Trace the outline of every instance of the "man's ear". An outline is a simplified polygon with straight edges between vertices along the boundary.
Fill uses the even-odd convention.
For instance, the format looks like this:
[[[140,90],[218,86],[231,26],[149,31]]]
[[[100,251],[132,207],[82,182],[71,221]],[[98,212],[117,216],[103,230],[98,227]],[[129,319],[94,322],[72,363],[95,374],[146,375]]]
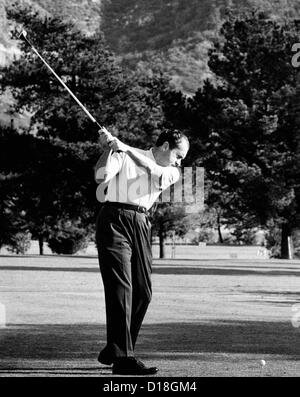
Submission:
[[[168,143],[167,141],[163,143],[162,147],[163,151],[165,151],[169,150],[169,141]]]

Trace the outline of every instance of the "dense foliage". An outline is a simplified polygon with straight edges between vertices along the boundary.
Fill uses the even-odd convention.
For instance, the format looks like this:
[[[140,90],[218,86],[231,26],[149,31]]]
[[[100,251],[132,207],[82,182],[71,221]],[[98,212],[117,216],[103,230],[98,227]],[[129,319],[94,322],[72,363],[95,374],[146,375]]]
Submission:
[[[298,71],[291,64],[292,46],[299,38],[299,26],[297,22],[290,21],[283,24],[267,18],[262,13],[254,13],[246,18],[233,18],[230,14],[221,31],[224,40],[215,44],[210,53],[209,66],[216,76],[218,82],[215,86],[208,81],[189,102],[188,117],[192,133],[198,143],[197,148],[202,151],[201,163],[205,166],[207,173],[207,185],[209,189],[208,205],[221,209],[224,223],[237,225],[241,223],[245,229],[260,225],[267,227],[271,224],[281,225],[282,233],[282,257],[287,255],[287,237],[291,235],[291,231],[300,225],[299,211],[300,197],[300,165],[299,107],[295,106],[300,99],[296,89],[298,83]],[[196,150],[193,154],[195,161],[199,161],[199,155]]]

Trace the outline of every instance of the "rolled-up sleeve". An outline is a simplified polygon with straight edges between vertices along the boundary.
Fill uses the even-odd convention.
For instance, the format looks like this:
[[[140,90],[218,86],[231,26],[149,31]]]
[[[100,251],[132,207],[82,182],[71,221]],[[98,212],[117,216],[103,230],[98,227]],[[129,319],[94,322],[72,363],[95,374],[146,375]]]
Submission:
[[[95,167],[95,181],[98,183],[105,183],[111,179],[121,170],[124,159],[125,154],[123,153],[114,152],[110,152],[106,163],[104,166],[101,162],[101,158],[100,158]]]

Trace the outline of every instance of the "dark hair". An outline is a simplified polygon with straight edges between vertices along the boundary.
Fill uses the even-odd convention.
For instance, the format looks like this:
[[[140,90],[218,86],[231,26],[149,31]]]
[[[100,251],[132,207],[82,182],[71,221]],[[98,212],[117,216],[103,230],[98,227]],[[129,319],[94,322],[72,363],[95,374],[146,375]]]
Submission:
[[[189,143],[188,138],[184,134],[177,130],[166,130],[160,134],[156,142],[156,147],[162,146],[165,142],[169,142],[169,147],[171,150],[178,147],[184,138],[185,139],[189,146]]]

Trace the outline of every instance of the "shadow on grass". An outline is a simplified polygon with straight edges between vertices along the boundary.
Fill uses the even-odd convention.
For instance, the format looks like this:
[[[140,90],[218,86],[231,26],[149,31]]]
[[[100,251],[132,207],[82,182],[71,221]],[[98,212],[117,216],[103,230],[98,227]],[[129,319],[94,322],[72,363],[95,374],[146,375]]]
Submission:
[[[153,273],[165,275],[170,274],[175,274],[190,275],[188,274],[197,275],[211,275],[234,276],[247,276],[251,275],[268,276],[296,276],[300,277],[300,271],[278,270],[265,270],[257,268],[253,269],[235,268],[237,269],[227,268],[213,268],[215,267],[207,268],[201,268],[201,266],[193,268],[186,267],[181,267],[176,268],[172,267],[161,267],[157,268],[153,267]]]
[[[168,274],[189,275],[207,275],[242,276],[254,275],[267,276],[296,276],[300,277],[300,271],[294,270],[265,270],[261,268],[246,269],[242,267],[236,269],[215,267],[208,268],[199,266],[195,267],[189,267],[183,264],[182,267],[165,266],[161,267],[153,266],[153,274],[170,275]],[[97,266],[93,267],[62,267],[36,266],[0,266],[0,271],[37,271],[60,272],[76,272],[95,273],[99,273],[99,269]]]
[[[262,295],[281,296],[283,295],[288,296],[296,297],[300,298],[300,292],[290,291],[278,291],[260,290],[254,290],[250,291],[246,290],[248,291],[244,291],[248,294]]]
[[[146,324],[142,328],[137,347],[137,354],[148,357],[162,358],[168,360],[195,360],[195,353],[201,353],[204,358],[203,353],[234,353],[283,355],[295,360],[300,358],[300,330],[292,327],[291,323],[273,322],[235,321],[220,321],[216,322],[204,323],[199,322],[191,323],[174,323]],[[69,360],[75,364],[80,361],[90,364],[87,360],[95,360],[95,367],[90,368],[86,367],[72,368],[72,370],[93,370],[98,367],[97,360],[98,351],[105,345],[105,325],[90,325],[81,324],[63,325],[43,325],[13,325],[1,330],[0,337],[0,350],[1,354],[0,369],[18,368],[22,367],[22,362],[28,360],[51,360],[64,361]]]

